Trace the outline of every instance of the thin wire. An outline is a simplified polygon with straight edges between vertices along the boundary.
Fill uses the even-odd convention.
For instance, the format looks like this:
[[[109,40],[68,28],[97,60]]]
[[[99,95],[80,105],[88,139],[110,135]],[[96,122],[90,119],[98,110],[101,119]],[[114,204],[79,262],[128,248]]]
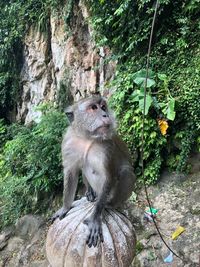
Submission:
[[[169,250],[171,252],[178,258],[184,261],[183,258],[182,258],[174,252],[166,242],[163,237],[155,220],[154,216],[152,212],[152,207],[150,199],[148,193],[146,183],[146,179],[144,173],[144,124],[145,118],[146,102],[147,84],[149,72],[150,53],[151,53],[152,40],[154,29],[157,12],[159,5],[159,0],[156,1],[156,2],[154,14],[152,23],[148,49],[146,67],[146,73],[144,89],[144,104],[143,108],[142,125],[142,145],[141,150],[142,168],[142,176],[143,178],[145,191],[146,197],[150,210],[154,225],[161,239],[165,245]]]

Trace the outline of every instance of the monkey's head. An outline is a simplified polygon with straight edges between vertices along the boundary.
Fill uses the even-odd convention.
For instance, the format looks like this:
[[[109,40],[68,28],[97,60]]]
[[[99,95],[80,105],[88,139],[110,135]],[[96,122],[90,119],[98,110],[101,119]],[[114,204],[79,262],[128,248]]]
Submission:
[[[92,96],[87,98],[83,99],[76,103],[72,106],[66,109],[66,113],[70,121],[72,126],[77,133],[84,136],[92,138],[97,138],[105,140],[112,138],[114,131],[115,133],[116,124],[115,119],[113,113],[109,109],[106,101],[103,97],[99,96]]]

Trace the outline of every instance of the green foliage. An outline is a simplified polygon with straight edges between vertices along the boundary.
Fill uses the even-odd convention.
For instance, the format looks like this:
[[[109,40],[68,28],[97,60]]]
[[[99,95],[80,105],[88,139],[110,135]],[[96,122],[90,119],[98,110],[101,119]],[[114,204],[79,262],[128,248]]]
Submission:
[[[136,149],[141,154],[142,144],[142,117],[143,107],[141,107],[140,100],[138,101],[133,100],[133,94],[131,94],[132,89],[133,85],[132,80],[134,81],[135,75],[128,74],[125,79],[122,79],[127,72],[123,73],[122,71],[115,81],[115,85],[118,84],[118,91],[113,94],[111,101],[111,105],[115,107],[121,107],[117,109],[117,114],[120,120],[120,126],[119,130],[124,139],[133,153]],[[163,159],[162,156],[162,150],[165,146],[167,141],[165,136],[164,138],[161,133],[156,119],[152,117],[150,113],[145,117],[144,126],[144,159],[146,163],[145,166],[145,175],[149,183],[155,182],[158,178],[159,173]],[[136,173],[140,178],[141,174],[141,159],[139,155],[136,169]],[[144,94],[141,97],[142,104],[144,100]],[[138,92],[137,88],[133,93]]]
[[[129,0],[112,1],[108,0],[85,0],[89,9],[97,43],[98,46],[107,45],[112,49],[113,55],[111,59],[117,60],[118,68],[112,85],[116,89],[111,101],[119,119],[119,130],[132,152],[138,151],[139,155],[136,165],[137,176],[141,177],[141,146],[144,93],[144,84],[147,83],[147,92],[144,127],[144,148],[145,174],[148,184],[156,181],[162,168],[167,165],[176,170],[183,171],[187,169],[187,157],[193,147],[200,149],[200,104],[199,99],[200,69],[200,17],[199,0],[161,0],[157,18],[150,61],[150,68],[147,79],[145,70],[148,42],[154,9],[152,1],[146,0],[133,1]],[[11,222],[24,213],[41,209],[38,205],[38,199],[43,197],[47,191],[49,196],[61,182],[62,178],[60,151],[60,144],[63,130],[66,126],[64,115],[57,111],[49,109],[43,106],[41,110],[44,114],[41,121],[38,125],[24,126],[17,124],[7,127],[0,120],[0,199],[2,219],[1,225]],[[63,17],[70,29],[73,24],[74,5],[77,1],[39,0],[15,0],[11,1],[1,1],[0,6],[0,109],[1,117],[5,117],[6,112],[14,108],[20,86],[19,81],[22,57],[23,39],[26,32],[30,26],[35,26],[49,34],[50,15],[53,13]],[[70,85],[70,80],[67,74],[65,79],[61,82],[57,99],[58,106],[62,111],[69,98],[66,94],[67,89]],[[158,123],[158,119],[165,119],[169,125],[166,135],[162,135]]]
[[[52,108],[48,108],[44,105],[42,108],[43,115],[40,122],[31,126],[13,125],[9,127],[10,136],[11,140],[7,141],[3,147],[0,156],[0,198],[2,218],[1,225],[12,222],[21,215],[28,212],[33,212],[42,208],[38,199],[43,199],[45,192],[50,196],[62,182],[62,176],[61,155],[60,146],[63,132],[67,125],[66,118],[64,114],[57,111]]]
[[[3,119],[0,119],[0,149],[1,151],[2,147],[6,141],[7,128],[6,127]]]
[[[119,130],[132,151],[139,150],[139,159],[136,165],[138,175],[141,173],[140,159],[141,145],[141,129],[144,98],[144,84],[147,83],[147,90],[145,114],[145,145],[144,150],[145,172],[148,182],[155,182],[162,167],[169,165],[180,172],[187,169],[187,159],[191,150],[199,144],[200,116],[199,86],[200,82],[200,45],[198,41],[200,37],[200,17],[199,0],[181,0],[177,1],[165,0],[161,1],[157,17],[150,60],[150,69],[147,81],[145,67],[148,42],[154,9],[152,1],[145,0],[133,1],[129,0],[111,1],[99,1],[87,0],[92,16],[91,22],[95,31],[95,37],[98,45],[108,45],[113,52],[113,59],[118,59],[118,68],[115,79],[112,84],[115,89],[111,102],[119,119]],[[164,119],[169,125],[166,135],[162,135],[157,120]]]
[[[143,251],[144,249],[144,245],[139,241],[137,241],[136,246],[136,255],[137,255]]]
[[[111,47],[113,52],[117,55],[118,59],[123,61],[137,53],[145,52],[147,47],[146,42],[149,38],[150,29],[151,29],[152,18],[154,10],[152,7],[152,1],[146,0],[141,0],[137,1],[127,0],[112,1],[106,0],[102,1],[90,0],[86,0],[89,10],[91,11],[92,17],[91,21],[96,31],[95,36],[97,41],[99,45],[107,45]],[[167,17],[163,15],[163,12],[162,12],[171,1],[167,0],[160,1],[160,22],[158,23],[164,24]],[[138,51],[134,50],[139,47]]]
[[[145,85],[147,89],[145,101],[146,102],[145,107],[145,113],[143,114],[147,115],[151,106],[154,106],[154,108],[161,111],[165,115],[167,119],[172,120],[174,120],[175,116],[175,99],[171,96],[170,92],[165,90],[165,101],[159,102],[160,99],[162,99],[162,89],[160,90],[155,91],[157,92],[151,90],[152,87],[155,87],[156,83],[155,78],[159,79],[159,80],[163,81],[165,88],[166,86],[167,76],[163,74],[159,74],[156,76],[154,72],[150,70],[146,74],[146,70],[141,70],[133,74],[133,82],[138,85],[141,89],[134,90],[131,95],[129,99],[129,102],[137,102],[139,103],[139,107],[142,112],[144,112],[144,98],[145,96],[144,91]],[[152,95],[157,94],[154,96]]]
[[[59,110],[64,111],[64,109],[68,106],[73,102],[73,98],[70,92],[71,83],[71,79],[70,76],[69,71],[65,71],[65,73],[62,80],[60,81],[58,93],[56,103],[57,101],[57,103]]]
[[[67,26],[69,26],[66,28],[70,28],[72,25],[72,20],[74,8],[75,1],[73,0],[68,0],[64,8],[64,20]]]

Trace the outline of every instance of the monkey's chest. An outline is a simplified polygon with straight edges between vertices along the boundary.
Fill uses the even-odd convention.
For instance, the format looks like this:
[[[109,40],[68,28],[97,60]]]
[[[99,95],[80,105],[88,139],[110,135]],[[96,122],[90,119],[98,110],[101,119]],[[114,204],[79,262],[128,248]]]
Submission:
[[[97,193],[97,194],[101,192],[106,179],[105,168],[105,160],[104,155],[100,149],[99,148],[97,152],[95,147],[88,152],[87,157],[85,157],[84,163],[82,167],[82,171],[88,182],[91,186]]]
[[[91,186],[96,192],[97,194],[101,192],[102,190],[103,185],[105,181],[104,176],[105,175],[101,175],[101,172],[99,172],[98,168],[90,164],[88,165],[84,165],[82,169],[82,171],[88,182]]]

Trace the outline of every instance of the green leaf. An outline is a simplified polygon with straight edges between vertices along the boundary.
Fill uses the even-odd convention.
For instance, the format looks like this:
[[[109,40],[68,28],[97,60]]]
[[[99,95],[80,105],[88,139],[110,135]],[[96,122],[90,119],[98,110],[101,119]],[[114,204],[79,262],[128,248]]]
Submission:
[[[153,101],[152,97],[148,94],[147,93],[146,98],[145,113],[143,114],[147,115],[150,107]],[[142,111],[143,113],[144,109],[144,98],[141,98],[139,101],[139,107]]]
[[[133,78],[134,76],[134,83],[140,86],[143,86],[144,88],[146,81],[146,70],[141,70],[137,72],[135,72]],[[151,77],[154,77],[154,72],[150,71],[149,70],[147,81],[147,88],[149,88],[155,85],[155,80]]]
[[[147,88],[149,88],[155,85],[155,80],[151,79],[148,78],[147,81]]]
[[[131,95],[130,98],[131,102],[135,102],[139,101],[140,90],[139,92],[139,90],[135,90]]]
[[[167,75],[166,74],[162,74],[158,73],[158,78],[163,81],[166,81],[167,79]]]
[[[162,108],[164,108],[168,105],[166,103],[160,102],[159,101],[159,106]]]
[[[133,78],[140,77],[145,78],[146,76],[146,70],[144,69],[142,69],[138,71],[133,74]],[[154,78],[155,77],[155,73],[151,70],[149,70],[148,73],[148,78]]]
[[[167,117],[168,119],[173,121],[175,119],[175,115],[176,115],[174,108],[175,110],[175,99],[173,98],[171,98],[168,104],[167,113]]]
[[[140,77],[136,77],[134,80],[134,83],[138,85],[142,85],[143,81],[144,83],[144,78]]]
[[[153,106],[157,109],[161,108],[160,107],[159,103],[156,97],[154,97],[156,96],[152,97],[153,101]]]
[[[134,79],[134,83],[136,83],[136,84],[144,87],[145,86],[146,78],[147,77],[141,78],[143,77],[137,77]],[[147,88],[149,88],[155,85],[155,80],[148,78],[147,79]]]

